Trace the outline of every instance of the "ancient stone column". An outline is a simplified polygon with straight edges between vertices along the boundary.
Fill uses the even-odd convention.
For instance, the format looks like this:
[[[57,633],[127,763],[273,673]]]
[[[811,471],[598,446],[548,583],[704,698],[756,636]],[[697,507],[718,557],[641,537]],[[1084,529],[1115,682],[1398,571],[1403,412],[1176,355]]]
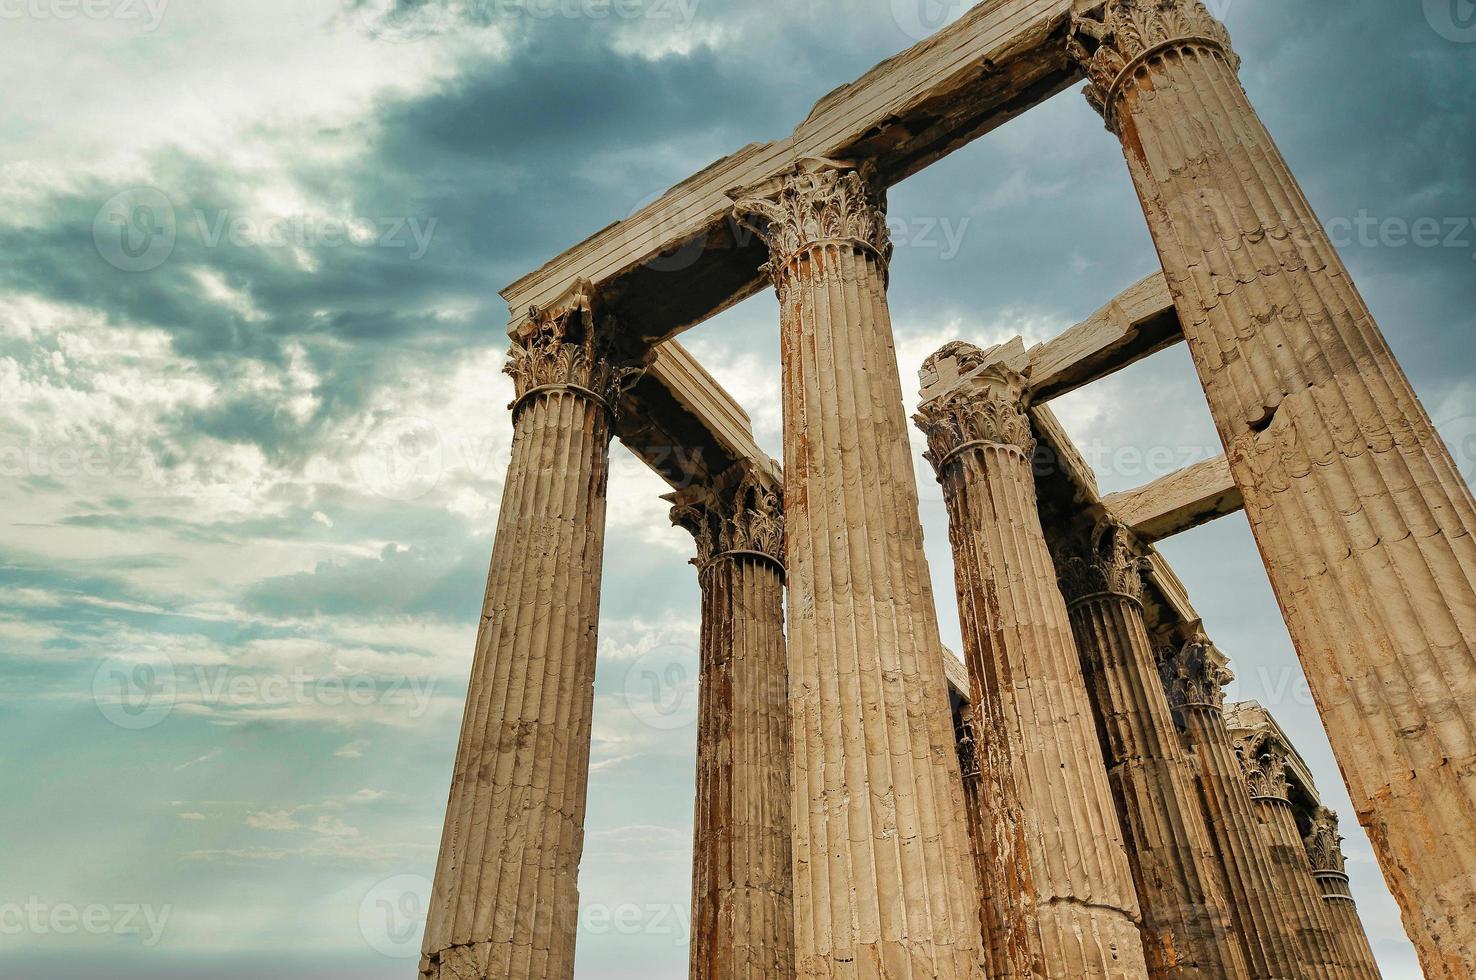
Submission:
[[[1267,842],[1261,828],[1225,721],[1223,685],[1231,679],[1231,673],[1217,660],[1208,638],[1199,633],[1162,662],[1162,672],[1170,704],[1181,727],[1192,765],[1196,768],[1198,788],[1212,848],[1216,856],[1233,925],[1241,941],[1250,975],[1257,980],[1335,980],[1330,972],[1303,971],[1298,935],[1287,924]]]
[[[1316,216],[1242,89],[1226,32],[1198,0],[1108,0],[1099,17],[1077,17],[1071,50],[1089,74],[1088,92],[1121,142],[1238,487],[1349,790],[1430,978],[1476,977],[1476,613],[1476,504]]]
[[[779,488],[754,471],[714,489],[694,487],[673,494],[673,521],[691,531],[696,539],[702,606],[690,980],[794,980],[794,926],[791,863],[791,763],[783,602],[783,519]]]
[[[1354,980],[1380,980],[1381,975],[1351,892],[1342,849],[1337,813],[1321,806],[1313,815],[1311,828],[1304,840],[1313,875],[1318,883],[1350,977]]]
[[[973,752],[981,782],[975,848],[980,857],[985,942],[992,978],[1063,978],[1142,977],[1145,972],[1135,890],[1069,623],[1042,528],[1032,468],[1035,440],[1021,403],[1023,378],[1001,365],[978,368],[978,349],[953,343],[930,359],[955,358],[968,375],[955,387],[923,403],[915,420],[926,434],[948,509],[960,615],[971,685]]]
[[[1173,722],[1144,619],[1142,603],[1142,560],[1126,527],[1103,522],[1058,565],[1082,666],[1103,743],[1109,782],[1116,797],[1142,909],[1143,944],[1151,977],[1244,978],[1249,974],[1230,923],[1190,769]]]
[[[866,173],[828,161],[809,161],[773,184],[739,193],[739,211],[767,241],[781,308],[791,712],[795,767],[796,964],[798,977],[849,980],[982,978],[977,889],[965,826],[961,780],[953,733],[886,296],[889,239],[884,218],[884,197]]]
[[[504,490],[419,972],[432,980],[566,980],[572,977],[578,912],[577,876],[583,841],[612,415],[625,369],[614,366],[602,349],[588,291],[578,290],[555,309],[536,315],[529,335],[513,345],[507,370],[515,382],[512,458]]]
[[[1268,847],[1282,899],[1282,913],[1298,936],[1306,977],[1349,978],[1330,917],[1311,869],[1290,801],[1286,758],[1276,746],[1251,740],[1241,742],[1236,748]]]

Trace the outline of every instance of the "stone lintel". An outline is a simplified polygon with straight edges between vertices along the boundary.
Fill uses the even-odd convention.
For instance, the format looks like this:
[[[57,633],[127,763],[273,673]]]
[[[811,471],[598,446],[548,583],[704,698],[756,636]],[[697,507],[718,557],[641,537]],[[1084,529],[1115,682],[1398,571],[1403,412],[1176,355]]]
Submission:
[[[1145,543],[1154,543],[1244,509],[1244,498],[1233,480],[1227,459],[1223,455],[1172,473],[1138,489],[1111,494],[1103,498],[1103,503],[1118,520],[1132,528],[1137,537]]]
[[[650,345],[671,337],[764,288],[766,282],[759,268],[770,258],[764,243],[732,221],[729,189],[757,185],[792,168],[795,161],[808,157],[872,160],[885,187],[897,183],[1076,83],[1083,76],[1066,54],[1071,14],[1102,6],[1100,0],[1019,0],[980,3],[949,25],[821,99],[788,139],[750,145],[702,170],[621,221],[611,225],[501,291],[512,312],[509,333],[519,335],[528,309],[563,293],[570,283],[584,278],[594,284],[633,342]]]
[[[1183,333],[1164,275],[1159,271],[1131,286],[1091,316],[1052,339],[1027,349],[1019,338],[981,352],[979,361],[941,358],[921,375],[923,401],[949,389],[985,364],[1001,363],[1027,378],[1027,402],[1036,406],[1124,369],[1183,340]]]

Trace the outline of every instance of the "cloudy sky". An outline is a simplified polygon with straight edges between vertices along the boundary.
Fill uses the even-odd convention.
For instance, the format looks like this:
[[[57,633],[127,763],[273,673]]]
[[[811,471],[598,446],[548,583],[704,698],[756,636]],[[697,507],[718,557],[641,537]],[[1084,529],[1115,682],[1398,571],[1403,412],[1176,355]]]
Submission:
[[[914,0],[405,0],[0,0],[0,509],[0,780],[0,937],[9,976],[409,978],[445,802],[476,618],[510,439],[500,287],[745,142],[783,137],[818,97],[912,42],[963,5]],[[1476,9],[1469,0],[1214,0],[1245,58],[1244,79],[1469,477],[1476,464],[1476,115]],[[1049,339],[1156,266],[1116,144],[1073,91],[895,189],[892,303],[904,380],[945,340]],[[604,594],[579,976],[603,980],[680,980],[685,974],[698,600],[687,535],[668,527],[659,482],[617,446]],[[1243,519],[1235,516],[1166,546],[1212,631],[1239,666],[1238,695],[1271,705],[1313,766],[1332,806],[1351,812]],[[1140,454],[1167,447],[1174,466],[1219,452],[1201,395],[1181,349],[1061,401],[1058,408],[1110,491],[1161,475]],[[777,305],[766,293],[691,332],[685,340],[750,411],[761,444],[780,456]],[[1388,978],[1419,975],[1365,838],[1345,820],[1355,890]],[[947,643],[958,646],[943,506],[920,461],[926,528]],[[654,667],[673,684],[654,692],[639,681]]]

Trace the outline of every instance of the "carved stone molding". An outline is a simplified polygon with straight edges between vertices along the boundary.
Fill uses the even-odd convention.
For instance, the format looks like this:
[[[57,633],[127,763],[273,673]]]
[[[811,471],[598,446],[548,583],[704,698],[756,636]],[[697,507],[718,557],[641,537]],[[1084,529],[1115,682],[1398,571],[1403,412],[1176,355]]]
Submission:
[[[665,496],[673,505],[670,515],[673,523],[692,532],[697,546],[696,566],[703,570],[714,561],[727,556],[747,554],[769,559],[782,570],[784,566],[784,531],[782,490],[755,471],[749,470],[715,488],[694,487]]]
[[[997,445],[1013,446],[1029,457],[1034,453],[1036,442],[1023,402],[1026,380],[1024,376],[1004,365],[994,364],[966,378],[951,390],[922,404],[913,419],[927,437],[930,448],[925,455],[941,479],[949,462],[969,448]],[[958,360],[961,366],[976,370],[984,354],[972,345],[957,342],[947,345],[925,363],[924,372],[937,358],[946,357]]]
[[[772,261],[764,268],[780,289],[792,262],[800,253],[818,243],[841,241],[856,243],[874,252],[885,266],[893,249],[886,221],[886,191],[876,180],[869,164],[857,165],[819,158],[804,159],[793,172],[758,186],[731,192],[736,219],[759,235],[769,247]]]
[[[612,416],[616,412],[621,392],[644,369],[627,358],[616,357],[606,346],[605,339],[614,333],[606,324],[598,324],[595,297],[589,284],[581,281],[553,305],[529,310],[530,329],[511,345],[504,372],[514,380],[516,397],[511,407],[515,415],[531,395],[550,390],[572,390],[580,392],[602,403]]]
[[[1233,674],[1220,661],[1210,640],[1202,633],[1197,633],[1170,656],[1164,658],[1160,666],[1165,689],[1171,706],[1177,711],[1190,707],[1203,707],[1222,711],[1225,700],[1224,685],[1233,679]]]
[[[975,737],[974,728],[972,721],[966,721],[958,727],[956,732],[957,748],[961,768],[962,778],[967,779],[978,779],[981,775],[977,741]]]
[[[1273,746],[1263,740],[1245,740],[1236,745],[1236,752],[1246,779],[1250,794],[1253,799],[1270,799],[1289,801],[1288,763],[1285,757]]]
[[[1057,571],[1062,592],[1070,605],[1099,595],[1117,595],[1141,603],[1143,594],[1143,576],[1149,562],[1139,554],[1137,543],[1128,527],[1104,518],[1089,535],[1064,549],[1057,557]]]
[[[1108,127],[1115,130],[1115,102],[1129,78],[1156,53],[1175,46],[1198,45],[1220,51],[1237,71],[1240,64],[1225,27],[1212,16],[1201,0],[1108,0],[1101,10],[1101,17],[1074,14],[1067,53],[1083,66],[1089,82],[1085,95],[1089,103],[1107,120]]]
[[[1345,859],[1341,845],[1343,839],[1339,832],[1339,818],[1335,811],[1320,806],[1314,813],[1310,832],[1304,841],[1313,872],[1346,874]]]

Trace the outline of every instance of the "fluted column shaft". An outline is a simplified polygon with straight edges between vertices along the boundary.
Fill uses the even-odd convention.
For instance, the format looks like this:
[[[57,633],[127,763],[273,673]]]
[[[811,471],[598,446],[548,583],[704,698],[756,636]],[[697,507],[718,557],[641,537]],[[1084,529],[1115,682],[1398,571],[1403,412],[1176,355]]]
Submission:
[[[1187,643],[1163,666],[1167,691],[1189,752],[1210,839],[1236,933],[1240,940],[1251,977],[1257,980],[1329,980],[1302,972],[1298,938],[1286,922],[1267,844],[1236,757],[1223,710],[1224,695],[1222,687],[1231,674],[1211,661],[1208,640]]]
[[[683,491],[675,495],[673,519],[693,532],[697,540],[702,607],[690,980],[794,980],[794,925],[791,861],[791,764],[783,603],[782,522],[778,492],[757,481],[746,481],[735,490],[725,487],[714,493]]]
[[[1346,872],[1337,814],[1323,806],[1314,814],[1311,831],[1304,840],[1309,863],[1340,949],[1342,960],[1352,980],[1380,980],[1381,974],[1355,903]]]
[[[1257,797],[1255,804],[1272,855],[1272,864],[1287,902],[1287,911],[1302,941],[1304,968],[1308,976],[1350,977],[1342,959],[1338,942],[1318,886],[1307,862],[1291,805],[1286,800],[1272,797]]]
[[[506,479],[423,948],[420,975],[435,980],[571,980],[578,912],[577,874],[583,845],[612,412],[619,374],[596,353],[587,299],[584,305],[541,321],[526,345],[515,345],[508,371],[517,382],[512,458]]]
[[[1346,873],[1313,873],[1322,893],[1325,906],[1348,976],[1356,980],[1379,980],[1382,976],[1357,909]]]
[[[1298,935],[1305,976],[1345,980],[1349,977],[1331,920],[1311,871],[1311,867],[1288,795],[1287,764],[1279,750],[1253,740],[1237,745],[1237,753],[1271,858],[1271,863],[1283,900],[1283,913]]]
[[[957,598],[972,691],[974,748],[978,760],[980,817],[974,828],[981,867],[982,915],[991,978],[1071,978],[1142,977],[1146,972],[1138,929],[1138,903],[1067,616],[1042,528],[1031,465],[1034,440],[1020,402],[1022,379],[1001,368],[987,368],[948,393],[924,403],[916,420],[928,436],[949,514]]]
[[[797,976],[841,980],[979,980],[982,976],[977,893],[965,827],[961,780],[953,734],[886,296],[887,241],[881,196],[860,173],[822,164],[803,168],[760,197],[751,192],[739,206],[768,240],[781,307],[791,710],[795,767],[795,872]]]
[[[1476,503],[1340,259],[1240,84],[1224,30],[1196,0],[1109,0],[1103,21],[1079,19],[1077,54],[1087,64],[1094,96],[1120,137],[1237,485],[1349,790],[1430,978],[1476,977],[1476,973],[1476,776]]]
[[[1142,614],[1140,560],[1129,551],[1126,529],[1106,526],[1087,546],[1087,555],[1067,558],[1062,566],[1072,626],[1105,753],[1109,782],[1117,800],[1142,909],[1142,934],[1149,975],[1155,978],[1246,978],[1248,974],[1238,939],[1234,936],[1195,792],[1193,777],[1174,726]]]

